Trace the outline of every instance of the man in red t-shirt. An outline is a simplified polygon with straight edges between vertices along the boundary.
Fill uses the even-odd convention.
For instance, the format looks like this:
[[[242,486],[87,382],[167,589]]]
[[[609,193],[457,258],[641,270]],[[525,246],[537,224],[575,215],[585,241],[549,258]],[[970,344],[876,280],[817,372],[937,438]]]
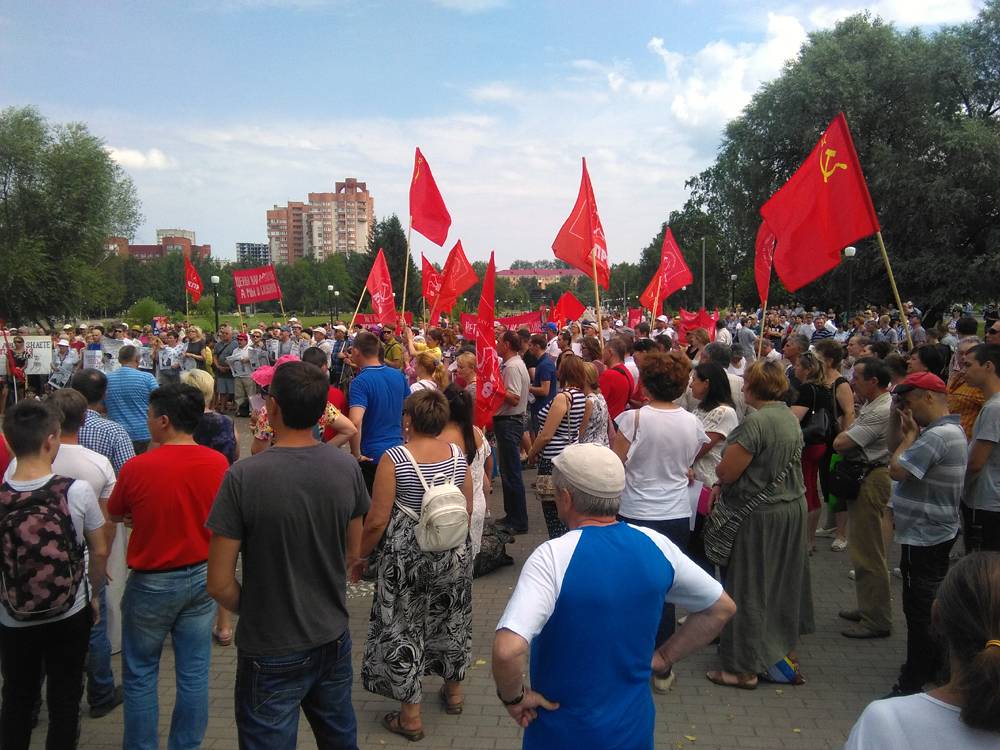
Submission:
[[[603,352],[603,361],[608,368],[599,377],[599,386],[607,404],[610,418],[613,420],[626,409],[631,395],[635,387],[634,379],[623,363],[627,352],[627,346],[621,338],[615,337],[606,343]]]
[[[176,662],[177,686],[169,743],[171,747],[196,747],[202,744],[208,717],[208,680],[211,650],[211,632],[216,606],[206,592],[207,559],[210,534],[205,523],[229,463],[221,453],[195,443],[193,434],[204,410],[204,396],[190,385],[178,383],[164,385],[150,394],[147,422],[153,441],[161,447],[131,459],[124,464],[107,507],[113,522],[131,517],[132,529],[126,560],[131,569],[122,603],[122,645],[124,700],[124,746],[129,747],[155,747],[157,743],[157,688],[160,654],[168,633],[171,637]]]

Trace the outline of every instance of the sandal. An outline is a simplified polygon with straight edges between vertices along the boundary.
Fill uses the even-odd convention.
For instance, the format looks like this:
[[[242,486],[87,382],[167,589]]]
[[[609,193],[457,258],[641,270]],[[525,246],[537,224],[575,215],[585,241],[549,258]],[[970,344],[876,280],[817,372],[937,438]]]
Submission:
[[[730,687],[745,690],[755,690],[758,685],[758,679],[757,675],[745,676],[737,676],[736,682],[729,682],[725,680],[723,671],[719,670],[704,673],[706,677],[710,682],[719,686]]]
[[[383,716],[382,721],[383,726],[390,732],[401,736],[412,742],[419,741],[423,739],[425,735],[422,729],[407,729],[401,725],[401,715],[399,711],[394,711],[388,713]]]
[[[232,644],[233,640],[233,631],[224,631],[213,628],[212,635],[213,640],[219,645],[224,647]]]
[[[446,713],[450,715],[457,715],[462,714],[464,705],[464,699],[457,702],[449,702],[445,686],[442,685],[439,691],[439,696]]]

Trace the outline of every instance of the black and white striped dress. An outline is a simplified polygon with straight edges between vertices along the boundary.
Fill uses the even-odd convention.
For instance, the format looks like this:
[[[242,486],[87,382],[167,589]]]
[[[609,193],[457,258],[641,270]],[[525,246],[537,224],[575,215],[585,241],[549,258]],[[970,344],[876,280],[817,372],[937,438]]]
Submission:
[[[553,436],[547,445],[541,450],[541,458],[550,461],[561,453],[567,446],[579,442],[580,427],[583,419],[586,403],[586,397],[580,389],[571,387],[563,390],[548,404],[539,411],[539,421],[542,425],[547,418],[551,406],[557,398],[564,400],[567,395],[570,399],[570,406],[557,427]]]
[[[462,680],[471,662],[471,629],[472,557],[470,540],[451,551],[425,552],[419,548],[413,533],[415,522],[394,504],[377,567],[377,579],[362,664],[362,679],[365,690],[405,703],[420,703],[422,698],[421,677],[432,673],[448,680]],[[386,451],[395,468],[397,502],[419,513],[424,490],[413,466],[401,446]],[[463,451],[453,444],[452,450],[457,459],[419,465],[428,485],[434,476],[443,473],[460,487],[464,485],[467,464]]]

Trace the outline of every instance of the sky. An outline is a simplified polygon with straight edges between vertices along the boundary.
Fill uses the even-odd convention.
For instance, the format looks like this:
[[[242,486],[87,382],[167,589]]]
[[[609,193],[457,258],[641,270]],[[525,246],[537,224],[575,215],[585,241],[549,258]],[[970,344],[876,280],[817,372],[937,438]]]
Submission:
[[[266,242],[266,209],[332,189],[348,175],[367,182],[379,218],[396,212],[405,225],[414,147],[422,148],[454,221],[444,249],[414,234],[413,250],[440,264],[459,237],[471,260],[484,259],[495,249],[499,269],[518,259],[551,259],[551,243],[577,198],[581,157],[586,157],[612,262],[635,261],[671,211],[681,208],[687,196],[683,182],[713,163],[726,122],[739,114],[760,84],[777,76],[811,33],[865,8],[902,27],[933,28],[974,19],[982,0],[833,0],[829,2],[698,0],[608,2],[595,0],[185,0],[164,1],[0,0],[0,107],[34,105],[52,122],[83,121],[135,180],[146,220],[134,240],[154,243],[156,228],[189,228],[221,258],[235,258],[235,242]]]

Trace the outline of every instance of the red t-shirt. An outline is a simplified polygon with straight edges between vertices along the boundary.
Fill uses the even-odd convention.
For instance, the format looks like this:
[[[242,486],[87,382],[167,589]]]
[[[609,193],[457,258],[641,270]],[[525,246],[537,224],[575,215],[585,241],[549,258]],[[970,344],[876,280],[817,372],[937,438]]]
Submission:
[[[7,445],[5,438],[0,434],[0,478],[4,475],[8,466],[12,460],[12,456]]]
[[[599,377],[599,386],[607,404],[610,418],[613,420],[627,408],[632,388],[632,378],[623,365],[616,365],[605,370]]]
[[[210,534],[205,523],[229,463],[224,456],[213,449],[198,445],[164,445],[127,461],[118,476],[116,485],[108,505],[109,514],[113,516],[133,515],[133,527],[127,550],[127,565],[137,570],[170,570],[207,560]]]

